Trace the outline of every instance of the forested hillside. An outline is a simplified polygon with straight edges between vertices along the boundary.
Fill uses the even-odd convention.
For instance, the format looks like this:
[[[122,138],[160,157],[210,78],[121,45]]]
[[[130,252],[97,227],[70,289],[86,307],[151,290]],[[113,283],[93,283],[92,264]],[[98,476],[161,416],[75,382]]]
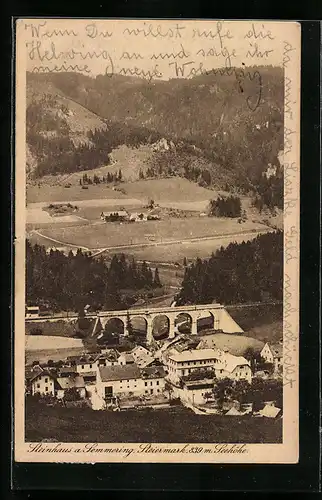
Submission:
[[[145,262],[138,264],[133,260],[127,261],[124,255],[113,257],[109,267],[103,259],[99,260],[94,259],[88,254],[78,250],[75,256],[71,251],[67,256],[58,250],[47,253],[45,247],[37,245],[32,246],[27,240],[26,247],[26,303],[42,305],[55,310],[79,310],[88,304],[95,308],[120,309],[128,307],[131,303],[132,298],[130,293],[122,292],[124,290],[130,291],[144,289],[150,289],[161,286],[157,269],[154,274]]]
[[[275,192],[265,197],[281,207],[280,193],[283,182],[283,169],[280,163],[280,154],[283,149],[283,73],[280,68],[264,67],[259,69],[262,81],[260,105],[254,110],[249,107],[244,93],[259,93],[255,82],[249,82],[243,94],[239,88],[233,75],[222,74],[198,76],[191,79],[178,79],[148,82],[139,78],[115,76],[111,78],[102,75],[92,78],[74,73],[28,74],[27,145],[37,164],[33,171],[35,177],[52,174],[91,169],[109,164],[111,151],[119,145],[125,144],[133,148],[143,144],[151,144],[151,155],[147,163],[148,177],[178,175],[195,181],[202,185],[228,190],[239,190],[265,196],[266,190]],[[263,186],[263,174],[270,164],[275,168],[275,185],[271,180]],[[84,111],[90,114],[81,131],[73,124]],[[164,146],[155,148],[161,139]]]
[[[178,301],[181,304],[195,304],[210,303],[214,301],[225,304],[236,304],[246,302],[255,302],[263,300],[282,300],[283,296],[283,231],[279,231],[261,235],[252,241],[244,242],[240,244],[232,243],[226,248],[221,248],[207,260],[198,259],[186,269]]]

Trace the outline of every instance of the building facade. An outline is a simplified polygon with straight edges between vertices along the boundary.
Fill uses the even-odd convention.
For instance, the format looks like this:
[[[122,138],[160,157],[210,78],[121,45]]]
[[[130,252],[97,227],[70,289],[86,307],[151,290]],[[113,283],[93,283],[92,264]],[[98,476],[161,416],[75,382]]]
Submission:
[[[31,394],[33,395],[38,394],[42,396],[49,396],[47,395],[55,396],[55,379],[53,375],[46,371],[44,371],[36,375],[30,380],[31,386]]]

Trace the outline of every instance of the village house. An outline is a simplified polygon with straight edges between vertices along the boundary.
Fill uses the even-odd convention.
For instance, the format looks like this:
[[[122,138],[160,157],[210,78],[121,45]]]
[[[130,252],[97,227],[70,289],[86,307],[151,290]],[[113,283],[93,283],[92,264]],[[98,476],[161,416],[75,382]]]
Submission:
[[[183,379],[181,388],[175,390],[175,395],[180,397],[181,401],[195,405],[204,404],[207,400],[207,396],[212,390],[214,386],[214,382],[213,378],[209,377],[202,377],[198,380],[187,380]]]
[[[84,385],[86,390],[86,396],[91,397],[92,393],[96,390],[97,372],[91,371],[93,372],[86,372],[82,373],[82,377],[84,381]]]
[[[130,365],[135,363],[134,357],[133,354],[132,354],[128,352],[123,352],[119,355],[118,360],[118,364],[121,365]]]
[[[45,370],[38,364],[30,367],[26,367],[25,370],[25,392],[29,394],[32,393],[32,382],[36,376],[37,376]]]
[[[67,390],[72,389],[76,389],[77,393],[78,393],[80,398],[86,398],[86,392],[85,383],[83,377],[77,375],[75,376],[57,377],[54,382],[55,393],[54,393],[57,399],[63,399],[65,396]]]
[[[179,385],[183,376],[188,375],[194,370],[202,368],[203,369],[212,369],[215,363],[216,358],[214,350],[210,349],[196,350],[187,350],[179,352],[174,349],[168,356],[166,362],[168,374],[168,380],[175,385]]]
[[[166,362],[168,374],[167,378],[173,385],[179,385],[181,381],[182,377],[186,376],[199,369],[206,370],[214,370],[216,378],[221,378],[228,377],[237,380],[247,380],[250,384],[252,375],[249,361],[240,356],[235,356],[227,352],[222,351],[218,349],[195,349],[178,352],[174,350],[168,355]]]
[[[85,357],[78,358],[76,362],[76,371],[81,374],[85,372],[93,371],[97,369],[97,364],[95,356],[83,356]]]
[[[67,365],[60,367],[58,370],[58,375],[61,377],[75,376],[77,373],[77,371],[76,366],[65,366]]]
[[[144,368],[149,366],[155,361],[149,350],[144,347],[140,345],[138,345],[131,351],[131,355],[133,356],[135,362],[139,368]]]
[[[35,373],[30,377],[29,382],[31,395],[38,394],[42,396],[49,396],[47,395],[55,396],[55,381],[56,377],[51,373],[47,370],[43,370]]]
[[[115,396],[142,395],[142,382],[140,370],[135,364],[130,364],[128,365],[122,365],[102,367],[98,370],[96,388],[97,386],[97,392],[100,397],[104,399],[111,399]]]
[[[151,394],[157,395],[163,393],[165,388],[165,372],[163,366],[158,366],[154,367],[148,367],[141,370],[142,384],[142,393],[146,395],[148,394],[153,395]]]
[[[113,350],[106,350],[106,352],[101,354],[97,356],[96,363],[98,368],[105,366],[113,366],[117,364],[118,364],[118,359],[119,355]]]
[[[276,344],[272,344],[266,343],[263,348],[261,352],[261,356],[267,363],[271,363],[274,367],[274,370],[277,371],[282,367],[283,363],[283,346],[281,342]]]
[[[250,365],[250,361],[241,356],[235,356],[228,352],[217,349],[216,351],[217,355],[217,359],[215,363],[215,373],[217,378],[223,378],[227,377],[236,380],[244,380],[251,384],[252,377],[252,373]]]

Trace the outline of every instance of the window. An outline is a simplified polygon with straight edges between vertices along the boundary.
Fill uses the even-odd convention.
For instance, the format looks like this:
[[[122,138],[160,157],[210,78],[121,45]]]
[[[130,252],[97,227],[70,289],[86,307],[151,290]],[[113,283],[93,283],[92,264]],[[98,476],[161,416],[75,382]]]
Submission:
[[[149,385],[147,384],[149,383],[145,382],[145,386]]]
[[[40,384],[38,382],[37,386],[38,390],[40,388]]]
[[[45,392],[48,392],[48,386],[45,387]]]
[[[157,385],[159,385],[159,381],[157,379],[156,384]]]
[[[48,383],[48,378],[45,378],[45,383]]]
[[[148,394],[148,390],[145,390],[145,394]]]
[[[84,369],[84,365],[81,365],[81,369]]]
[[[92,364],[90,364],[89,367],[92,368]]]

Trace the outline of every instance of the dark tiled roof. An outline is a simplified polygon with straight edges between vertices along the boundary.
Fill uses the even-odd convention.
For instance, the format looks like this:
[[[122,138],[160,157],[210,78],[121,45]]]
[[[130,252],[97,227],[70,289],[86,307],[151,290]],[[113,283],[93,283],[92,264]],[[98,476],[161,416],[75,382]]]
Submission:
[[[65,366],[63,367],[62,367],[58,370],[59,374],[64,375],[62,374],[77,373],[76,371],[76,367],[75,366],[67,367],[69,366]]]
[[[42,370],[44,371],[38,371],[28,380],[31,381],[35,380],[38,376],[47,376],[53,379],[56,379],[56,375],[47,370]]]
[[[77,388],[81,388],[85,387],[85,385],[84,380],[82,376],[78,376],[74,377],[61,377],[57,378],[56,382],[60,387],[62,389]]]
[[[165,376],[165,372],[163,367],[161,366],[151,366],[153,367],[148,367],[141,369],[141,372],[142,378],[147,379],[162,378]]]
[[[137,379],[141,377],[140,371],[138,367],[132,363],[128,365],[118,365],[103,367],[99,368],[100,372],[101,378],[103,382],[119,380],[130,379]]]
[[[89,371],[87,372],[82,372],[81,375],[84,379],[88,377],[95,377],[96,379],[96,372],[94,371]]]

